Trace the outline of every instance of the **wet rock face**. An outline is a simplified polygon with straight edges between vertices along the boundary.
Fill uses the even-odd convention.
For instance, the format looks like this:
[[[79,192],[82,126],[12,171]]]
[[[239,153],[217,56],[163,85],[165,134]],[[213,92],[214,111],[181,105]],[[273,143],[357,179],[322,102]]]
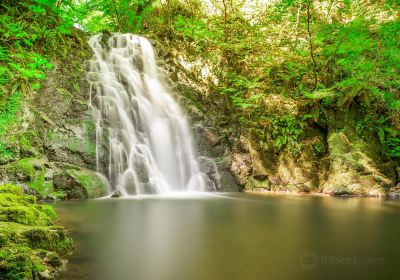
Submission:
[[[178,94],[183,94],[178,98],[181,104],[186,111],[187,109],[188,115],[192,122],[192,131],[197,149],[201,171],[206,174],[214,187],[208,191],[235,192],[239,190],[239,187],[231,171],[232,154],[228,146],[228,142],[223,137],[221,131],[218,131],[215,122],[206,112],[202,112],[194,105],[192,101],[184,96],[185,92],[178,92]]]
[[[216,164],[212,159],[205,157],[199,157],[200,169],[204,174],[206,174],[212,184],[210,184],[210,187],[209,191],[219,191],[223,190],[217,165]]]
[[[58,192],[62,192],[64,195],[64,199],[72,200],[77,199],[83,199],[88,198],[88,196],[87,192],[79,182],[73,177],[68,175],[67,172],[62,172],[60,173],[55,175],[54,178],[54,191]]]
[[[55,67],[54,72],[48,74],[48,78],[45,82],[40,92],[31,103],[31,105],[34,116],[27,125],[29,129],[34,130],[41,137],[37,141],[41,148],[41,154],[45,155],[50,161],[59,162],[64,162],[91,169],[95,169],[95,126],[92,115],[92,112],[88,104],[90,88],[84,74],[83,69],[79,71],[83,64],[85,57],[80,57],[73,63],[65,63],[71,67],[67,72],[61,72],[61,68],[66,64],[62,61],[54,61]]]
[[[244,154],[237,153],[233,154],[233,158],[231,168],[234,177],[236,182],[241,186],[245,186],[247,181],[247,178],[251,175],[252,169],[252,164],[251,158],[249,154]]]
[[[254,190],[258,189],[262,191],[269,190],[278,190],[300,192],[309,192],[317,189],[319,181],[319,169],[320,163],[318,155],[316,155],[313,149],[313,143],[320,137],[318,133],[308,138],[303,144],[303,151],[299,157],[294,156],[290,151],[286,149],[282,151],[277,150],[274,146],[273,140],[261,147],[256,135],[252,133],[244,133],[239,136],[233,151],[233,157],[231,169],[237,182],[246,190]]]
[[[390,190],[388,194],[388,197],[392,199],[400,199],[400,183],[398,183],[397,186],[391,189]]]
[[[302,140],[302,152],[297,159],[286,150],[277,152],[272,149],[260,147],[252,134],[241,135],[234,149],[233,158],[231,169],[238,184],[242,186],[247,190],[273,190],[293,192],[321,192],[333,195],[351,195],[382,196],[387,195],[396,196],[397,192],[393,187],[396,181],[395,166],[391,161],[384,161],[380,145],[372,137],[367,141],[363,140],[354,130],[350,124],[345,122],[340,124],[340,129],[332,125],[327,136],[326,152],[318,155],[315,150],[315,143],[320,143],[324,135],[317,134]],[[351,119],[355,117],[349,115],[346,119]]]

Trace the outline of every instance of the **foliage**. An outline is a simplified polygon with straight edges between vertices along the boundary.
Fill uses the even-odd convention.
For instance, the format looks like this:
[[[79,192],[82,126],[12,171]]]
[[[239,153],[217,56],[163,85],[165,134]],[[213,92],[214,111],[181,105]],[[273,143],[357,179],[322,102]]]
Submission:
[[[385,143],[388,149],[388,155],[394,157],[400,158],[400,137],[398,136],[396,137],[388,137],[385,139]]]
[[[12,150],[3,139],[12,124],[17,120],[17,116],[20,111],[21,103],[39,90],[41,81],[45,78],[45,73],[53,68],[49,60],[52,52],[58,47],[64,36],[71,34],[71,28],[73,23],[72,14],[68,6],[72,1],[40,0],[30,0],[26,1],[18,1],[11,3],[6,3],[0,6],[0,127],[0,159],[5,162],[14,156]]]
[[[326,126],[329,111],[348,110],[355,106],[365,114],[370,116],[364,126],[369,128],[386,149],[387,154],[394,157],[398,154],[397,144],[398,134],[394,135],[400,125],[394,116],[400,113],[400,11],[398,2],[382,0],[375,1],[345,0],[293,0],[289,1],[278,0],[263,4],[247,5],[245,1],[210,1],[209,5],[196,1],[167,1],[171,6],[165,5],[155,8],[156,15],[168,17],[171,24],[169,30],[195,52],[215,65],[220,83],[217,87],[229,103],[226,108],[234,118],[250,125],[263,126],[263,119],[272,117],[264,102],[270,94],[277,94],[304,103],[308,109],[302,108],[304,115],[313,117],[307,125]],[[289,138],[298,143],[297,133],[290,130],[289,135],[273,134],[278,147],[288,146]],[[162,37],[171,37],[162,26],[155,26],[148,31]],[[279,114],[272,119],[276,125],[287,129],[292,124],[282,120]],[[299,118],[293,120],[294,127],[303,125],[303,121]],[[188,3],[196,3],[198,12],[193,12]],[[155,25],[160,24],[165,25],[166,21],[152,21]],[[163,13],[156,11],[161,8]]]
[[[90,0],[82,3],[75,8],[78,16],[81,20],[81,26],[87,31],[95,33],[105,29],[111,31],[127,32],[136,33],[143,29],[143,21],[145,17],[150,15],[153,10],[153,4],[154,0]]]
[[[244,109],[253,108],[253,109],[257,108],[256,102],[260,97],[260,95],[252,94],[251,95],[252,91],[256,89],[258,85],[258,79],[250,80],[243,76],[238,75],[237,73],[232,72],[228,74],[226,86],[222,86],[220,89],[221,94],[225,94],[229,95],[233,105],[238,108]]]
[[[141,33],[177,42],[206,60],[214,67],[219,83],[214,85],[216,91],[221,93],[232,122],[239,120],[243,124],[267,128],[266,118],[283,130],[272,134],[278,148],[293,147],[297,151],[300,137],[299,129],[305,125],[325,127],[328,119],[327,112],[358,108],[363,124],[357,129],[361,135],[366,127],[380,140],[389,156],[398,157],[397,145],[399,122],[397,116],[400,112],[400,11],[398,1],[388,0],[367,1],[355,0],[276,0],[265,3],[256,0],[251,6],[246,1],[236,0],[227,1],[219,0],[204,1],[196,0],[89,0],[83,1],[63,0],[29,0],[25,1],[6,1],[0,8],[0,113],[4,119],[0,123],[0,134],[12,123],[18,110],[13,109],[15,96],[20,96],[18,102],[39,90],[41,81],[52,67],[49,61],[50,53],[71,34],[73,25],[90,33],[106,31]],[[284,118],[280,114],[272,115],[266,101],[272,95],[279,95],[303,105],[302,112],[309,120]],[[12,157],[12,152],[6,144],[0,141],[0,157]],[[290,111],[283,115],[291,115]]]

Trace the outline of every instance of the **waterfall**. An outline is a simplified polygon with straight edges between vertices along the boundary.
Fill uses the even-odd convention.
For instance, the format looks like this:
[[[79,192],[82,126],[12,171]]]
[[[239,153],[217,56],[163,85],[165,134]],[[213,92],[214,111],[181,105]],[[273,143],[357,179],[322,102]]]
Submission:
[[[160,77],[152,46],[146,38],[130,34],[114,34],[106,40],[100,35],[92,36],[88,43],[93,51],[93,58],[87,62],[87,76],[91,84],[89,104],[92,108],[96,122],[96,153],[97,171],[106,177],[113,189],[129,195],[138,194],[160,193],[180,191],[203,191],[212,188],[212,182],[200,171],[193,144],[188,122],[177,103]]]

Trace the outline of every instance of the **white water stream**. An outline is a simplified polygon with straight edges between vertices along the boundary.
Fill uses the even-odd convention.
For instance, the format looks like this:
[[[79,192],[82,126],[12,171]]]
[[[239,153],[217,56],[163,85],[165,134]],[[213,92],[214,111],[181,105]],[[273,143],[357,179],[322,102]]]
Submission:
[[[96,149],[97,171],[107,177],[113,190],[119,190],[124,194],[137,194],[164,193],[180,191],[202,191],[212,188],[213,183],[200,171],[192,141],[192,137],[187,120],[159,75],[153,48],[148,40],[140,36],[129,34],[114,34],[102,44],[102,35],[95,35],[88,41],[94,53],[93,58],[88,62],[87,77],[91,82],[90,103],[94,111],[96,123]]]

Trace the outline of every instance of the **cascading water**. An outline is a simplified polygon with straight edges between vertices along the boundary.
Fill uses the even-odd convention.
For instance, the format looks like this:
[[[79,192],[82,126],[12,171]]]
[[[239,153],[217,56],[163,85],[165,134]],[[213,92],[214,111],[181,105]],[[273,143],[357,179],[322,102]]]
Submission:
[[[125,194],[137,194],[160,193],[189,190],[194,191],[200,191],[212,188],[212,182],[200,171],[198,162],[195,155],[188,123],[181,110],[160,79],[153,49],[149,41],[142,37],[130,34],[114,34],[108,40],[104,40],[101,35],[94,36],[88,41],[94,53],[92,60],[88,60],[87,75],[91,83],[90,102],[96,119],[96,149],[97,171],[107,177],[114,190],[119,190]]]

